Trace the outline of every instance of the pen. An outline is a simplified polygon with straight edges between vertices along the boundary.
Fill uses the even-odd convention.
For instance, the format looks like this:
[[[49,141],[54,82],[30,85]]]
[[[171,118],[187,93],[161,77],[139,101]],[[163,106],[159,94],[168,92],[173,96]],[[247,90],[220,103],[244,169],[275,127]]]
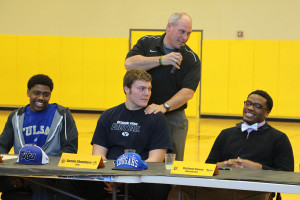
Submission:
[[[222,170],[231,170],[231,168],[225,167],[220,167],[217,169]]]

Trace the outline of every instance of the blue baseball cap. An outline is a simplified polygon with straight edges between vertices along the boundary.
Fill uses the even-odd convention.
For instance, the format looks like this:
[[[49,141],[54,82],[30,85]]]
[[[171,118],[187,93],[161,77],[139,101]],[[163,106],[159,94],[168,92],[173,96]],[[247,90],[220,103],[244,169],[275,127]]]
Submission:
[[[30,144],[21,148],[20,152],[19,150],[19,155],[17,161],[17,163],[24,164],[47,164],[49,163],[49,159],[45,152],[38,146],[31,144]]]
[[[139,155],[136,153],[126,153],[118,157],[118,158],[115,162],[115,168],[112,169],[117,170],[124,170],[133,171],[144,170],[148,168],[148,166],[146,162],[141,159],[140,155]]]

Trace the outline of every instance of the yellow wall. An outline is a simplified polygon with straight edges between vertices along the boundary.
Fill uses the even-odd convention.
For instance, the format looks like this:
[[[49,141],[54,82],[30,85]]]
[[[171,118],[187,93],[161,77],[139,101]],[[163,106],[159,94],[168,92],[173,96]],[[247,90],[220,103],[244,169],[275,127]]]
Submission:
[[[54,89],[52,95],[51,102],[57,102],[70,108],[93,109],[106,109],[121,103],[126,99],[122,89],[122,79],[125,73],[124,60],[128,50],[128,39],[122,38],[61,37],[0,35],[0,93],[2,94],[0,100],[0,105],[9,106],[19,106],[29,103],[26,93],[27,89],[27,82],[32,75],[39,73],[43,73],[48,75],[54,80]]]
[[[128,49],[129,29],[165,29],[169,16],[175,12],[186,12],[193,18],[193,29],[204,31],[202,66],[201,106],[201,113],[208,114],[241,115],[242,103],[250,91],[259,88],[267,90],[273,96],[275,104],[271,116],[288,117],[300,117],[299,109],[295,106],[300,100],[298,93],[298,71],[299,61],[297,57],[299,50],[300,28],[298,24],[300,17],[299,7],[300,1],[296,0],[287,1],[283,0],[246,1],[228,0],[192,0],[188,3],[183,3],[179,0],[154,0],[150,2],[130,0],[99,1],[95,0],[54,0],[48,1],[28,0],[24,1],[16,0],[0,0],[0,105],[23,105],[28,102],[26,95],[26,83],[29,77],[38,72],[49,74],[54,79],[56,86],[51,100],[76,108],[104,109],[123,101],[124,95],[120,89],[121,81],[124,71],[123,62]],[[245,31],[242,39],[237,38],[237,31]],[[189,112],[196,112],[192,107],[188,107]],[[98,91],[93,93],[92,98],[90,91]],[[199,98],[195,96],[192,101]]]
[[[70,108],[85,109],[107,109],[125,101],[125,96],[122,90],[122,79],[125,72],[124,60],[128,50],[129,39],[124,38],[77,37],[33,36],[0,35],[0,91],[1,95],[0,106],[20,106],[29,103],[26,94],[26,85],[29,78],[33,75],[39,73],[48,74],[53,80],[55,85],[52,95],[51,102],[57,102]],[[300,118],[300,112],[300,86],[299,76],[300,72],[300,41],[250,40],[213,40],[205,39],[203,43],[201,92],[201,114],[241,115],[244,100],[251,91],[261,89],[268,91],[274,100],[274,108],[270,116],[275,117]],[[187,109],[188,116],[197,116],[199,100],[198,90]],[[198,48],[193,46],[191,42],[191,48]]]
[[[125,57],[128,51],[129,39],[115,38],[74,37],[33,36],[0,35],[0,89],[0,93],[5,94],[0,100],[0,106],[21,106],[28,103],[28,99],[26,95],[26,85],[29,78],[33,75],[39,73],[43,73],[48,75],[54,80],[54,90],[52,94],[51,102],[55,102],[76,109],[106,109],[117,105],[124,102],[125,98],[122,88],[122,80],[125,72],[124,63]],[[185,112],[191,117],[199,117],[199,87]],[[189,41],[190,47],[200,56],[200,50],[201,32],[195,32]],[[138,38],[135,34],[135,43]]]
[[[283,41],[243,40],[204,40],[203,47],[203,56],[201,106],[201,114],[208,114],[237,115],[242,115],[243,102],[251,91],[258,89],[266,90],[271,96],[274,102],[274,108],[269,116],[275,117],[300,118],[300,110],[297,106],[300,102],[300,81],[299,77],[300,69],[300,59],[299,55],[300,49],[300,41]]]

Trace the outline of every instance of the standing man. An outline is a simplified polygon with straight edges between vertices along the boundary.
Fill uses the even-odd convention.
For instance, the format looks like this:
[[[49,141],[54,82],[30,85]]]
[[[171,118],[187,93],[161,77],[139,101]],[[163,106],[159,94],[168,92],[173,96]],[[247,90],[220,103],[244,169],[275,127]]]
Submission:
[[[198,57],[186,44],[192,31],[192,21],[190,16],[185,13],[174,13],[170,18],[166,28],[166,33],[159,36],[146,36],[140,39],[134,47],[129,52],[125,61],[125,66],[127,70],[134,68],[140,68],[146,70],[152,77],[152,93],[148,106],[145,110],[145,114],[156,114],[160,112],[164,113],[168,121],[171,132],[173,152],[177,154],[176,158],[181,161],[183,160],[185,143],[188,127],[188,121],[185,114],[184,109],[187,108],[187,103],[193,96],[196,90],[200,80],[200,61]]]
[[[20,149],[27,144],[34,144],[42,148],[45,153],[49,156],[59,156],[63,153],[77,153],[78,145],[78,133],[75,122],[68,108],[55,104],[49,104],[53,87],[53,82],[47,75],[39,74],[30,78],[27,85],[28,89],[26,94],[29,98],[30,104],[13,111],[9,116],[2,133],[0,136],[0,154],[8,154],[11,148],[14,147],[14,153],[19,154]],[[24,187],[23,179],[8,177],[0,177],[0,191],[3,192],[16,188],[20,188]],[[52,196],[52,192],[37,187],[32,185],[34,199],[47,199],[47,197]]]

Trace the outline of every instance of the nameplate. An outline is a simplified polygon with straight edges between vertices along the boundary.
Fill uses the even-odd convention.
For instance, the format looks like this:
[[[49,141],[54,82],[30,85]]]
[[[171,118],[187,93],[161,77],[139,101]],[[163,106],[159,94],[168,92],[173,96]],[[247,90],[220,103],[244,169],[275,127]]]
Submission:
[[[190,162],[178,161],[174,161],[172,168],[170,173],[173,174],[193,175],[206,176],[212,176],[218,174],[219,174],[218,168],[217,168],[216,164],[206,164]]]
[[[59,163],[58,166],[63,167],[77,168],[96,169],[100,167],[105,167],[103,160],[101,156],[88,155],[84,155],[67,153],[63,153],[62,155]]]

